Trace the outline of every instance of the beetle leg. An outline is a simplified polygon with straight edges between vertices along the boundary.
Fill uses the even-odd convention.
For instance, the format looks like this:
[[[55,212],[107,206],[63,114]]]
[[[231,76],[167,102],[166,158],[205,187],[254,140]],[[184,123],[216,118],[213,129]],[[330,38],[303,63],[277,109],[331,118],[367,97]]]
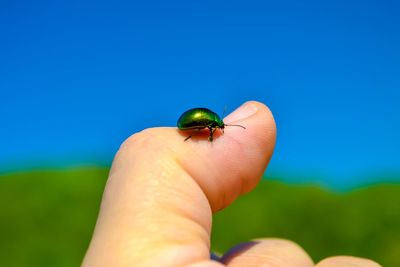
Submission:
[[[186,141],[192,137],[194,135],[198,134],[198,132],[202,129],[198,128],[196,129],[197,131],[196,132],[184,139],[184,141]]]
[[[210,133],[208,140],[211,142],[213,141],[213,135],[216,129],[217,128],[209,127]]]

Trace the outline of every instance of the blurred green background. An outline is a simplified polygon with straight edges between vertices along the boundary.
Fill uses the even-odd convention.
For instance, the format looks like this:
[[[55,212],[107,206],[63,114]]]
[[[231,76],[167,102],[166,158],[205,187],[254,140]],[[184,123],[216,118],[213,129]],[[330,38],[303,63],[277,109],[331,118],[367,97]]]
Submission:
[[[386,266],[400,266],[400,210],[398,206],[400,202],[400,184],[378,184],[341,192],[334,192],[315,185],[281,183],[279,177],[269,177],[262,180],[254,191],[240,198],[231,206],[215,215],[212,238],[212,250],[221,253],[238,243],[259,237],[278,237],[291,239],[305,248],[315,261],[331,255],[345,254],[371,258]],[[1,266],[78,266],[82,260],[94,227],[103,189],[108,173],[108,169],[91,167],[72,170],[55,170],[14,173],[0,176],[0,249],[2,253]]]

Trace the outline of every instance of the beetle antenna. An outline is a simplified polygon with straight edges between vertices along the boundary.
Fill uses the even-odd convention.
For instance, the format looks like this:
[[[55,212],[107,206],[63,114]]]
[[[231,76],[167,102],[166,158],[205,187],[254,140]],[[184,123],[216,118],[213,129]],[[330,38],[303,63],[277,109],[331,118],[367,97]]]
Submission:
[[[226,124],[223,125],[226,126],[235,126],[240,127],[244,129],[246,129],[244,126],[240,125]]]

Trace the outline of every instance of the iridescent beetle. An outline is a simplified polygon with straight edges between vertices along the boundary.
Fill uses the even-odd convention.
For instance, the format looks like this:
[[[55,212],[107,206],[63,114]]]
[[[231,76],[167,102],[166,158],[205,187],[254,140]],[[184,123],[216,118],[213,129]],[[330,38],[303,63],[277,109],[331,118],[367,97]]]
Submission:
[[[181,131],[199,130],[203,129],[208,128],[210,133],[208,139],[211,143],[213,140],[213,136],[216,129],[220,129],[224,131],[225,126],[237,126],[246,129],[244,126],[238,125],[225,124],[221,118],[214,112],[209,109],[205,108],[194,108],[188,110],[181,115],[177,122],[177,126]],[[190,134],[184,141],[185,141],[192,137]]]

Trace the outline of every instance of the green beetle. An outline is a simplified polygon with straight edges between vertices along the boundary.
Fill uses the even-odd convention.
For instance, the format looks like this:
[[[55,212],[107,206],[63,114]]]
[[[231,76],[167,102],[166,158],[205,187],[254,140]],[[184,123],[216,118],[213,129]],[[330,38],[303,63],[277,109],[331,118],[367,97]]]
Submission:
[[[181,115],[177,122],[177,126],[181,131],[199,130],[207,128],[209,129],[210,134],[208,138],[209,141],[212,142],[214,133],[218,128],[224,131],[225,126],[237,126],[246,129],[244,126],[238,125],[231,125],[225,124],[221,118],[214,112],[209,109],[205,108],[194,108],[188,110]],[[190,134],[184,141],[185,141],[192,137]]]

